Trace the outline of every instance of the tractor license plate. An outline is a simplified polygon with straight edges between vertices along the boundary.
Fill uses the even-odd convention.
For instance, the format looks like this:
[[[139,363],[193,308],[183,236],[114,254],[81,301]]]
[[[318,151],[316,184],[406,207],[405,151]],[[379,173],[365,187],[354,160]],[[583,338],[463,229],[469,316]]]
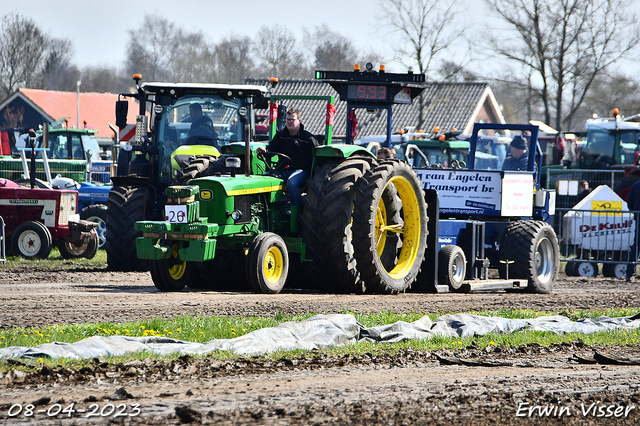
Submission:
[[[166,205],[165,208],[165,221],[172,223],[188,223],[187,209],[187,205]]]

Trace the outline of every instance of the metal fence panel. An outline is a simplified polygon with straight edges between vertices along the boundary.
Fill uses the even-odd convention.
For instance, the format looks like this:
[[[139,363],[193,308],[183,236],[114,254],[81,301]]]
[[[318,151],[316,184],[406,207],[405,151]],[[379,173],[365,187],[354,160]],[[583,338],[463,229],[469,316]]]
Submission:
[[[640,217],[640,211],[623,211],[556,209],[556,216],[555,227],[559,238],[560,248],[560,260],[564,262],[584,264],[591,264],[597,274],[598,264],[603,264],[603,275],[613,277],[622,277],[621,271],[626,271],[627,265],[633,265],[634,269],[638,264],[638,248],[636,242],[640,233],[640,229],[637,225]],[[567,275],[585,275],[581,273],[574,274],[567,270]]]
[[[570,209],[578,203],[578,183],[583,180],[589,183],[590,188],[594,189],[601,185],[607,185],[612,189],[617,192],[624,183],[625,178],[623,170],[597,170],[575,169],[547,169],[546,180],[546,188],[556,190],[556,207]]]

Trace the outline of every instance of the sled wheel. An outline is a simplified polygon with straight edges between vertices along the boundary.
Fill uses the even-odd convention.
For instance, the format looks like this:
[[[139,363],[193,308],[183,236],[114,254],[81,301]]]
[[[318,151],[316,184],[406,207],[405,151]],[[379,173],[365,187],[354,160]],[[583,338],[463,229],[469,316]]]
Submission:
[[[280,236],[272,233],[266,232],[255,237],[248,251],[247,258],[247,279],[254,293],[275,294],[279,293],[283,288],[287,278],[289,265],[288,251],[285,243]]]
[[[12,238],[12,249],[14,254],[22,256],[26,258],[47,258],[51,251],[53,244],[51,233],[45,225],[40,222],[34,221],[27,221],[18,226],[13,233]]]
[[[448,285],[452,291],[458,291],[462,286],[465,277],[466,269],[466,259],[463,249],[456,245],[447,245],[442,247],[439,253],[439,263],[438,267],[439,283]]]
[[[626,278],[627,264],[620,263],[616,264],[607,263],[603,265],[602,274],[604,277],[619,278]]]
[[[528,290],[537,293],[548,293],[552,291],[559,269],[559,250],[557,238],[555,232],[551,226],[545,222],[533,220],[522,220],[513,223],[505,231],[501,238],[500,245],[500,258],[501,262],[499,268],[501,278],[506,278],[507,262],[514,262],[508,266],[509,279],[528,279]]]
[[[574,276],[572,277],[578,276],[577,268],[578,266],[578,262],[574,261],[567,261],[565,267],[565,274],[568,276]]]
[[[167,259],[163,259],[150,261],[150,271],[152,279],[157,289],[161,291],[175,292],[180,291],[189,283],[194,275],[194,267],[192,263],[178,259],[178,254],[179,246],[177,243],[172,245],[172,251],[171,256]]]
[[[578,263],[576,268],[577,276],[586,277],[593,277],[597,276],[599,272],[599,268],[597,263],[584,261]]]
[[[414,282],[423,262],[426,245],[427,221],[426,204],[420,182],[415,173],[408,164],[399,161],[383,163],[367,173],[364,181],[357,193],[353,218],[353,237],[354,255],[363,280],[371,291],[394,294],[405,291]],[[389,243],[394,251],[399,248],[392,264],[385,264],[381,258]],[[394,198],[399,215],[390,215],[383,213],[392,209],[387,200]],[[400,242],[393,238],[384,238],[390,233],[396,235]],[[384,193],[394,193],[395,197],[387,197]]]

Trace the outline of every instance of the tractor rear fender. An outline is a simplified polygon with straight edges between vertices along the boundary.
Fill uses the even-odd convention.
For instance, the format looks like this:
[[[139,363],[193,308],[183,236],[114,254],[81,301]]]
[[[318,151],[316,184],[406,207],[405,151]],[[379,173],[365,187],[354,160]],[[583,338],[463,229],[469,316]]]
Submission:
[[[337,159],[344,159],[355,156],[369,157],[375,159],[375,155],[364,147],[358,145],[344,144],[333,144],[331,145],[321,146],[314,149],[313,154],[314,158],[313,163],[313,169],[327,163],[329,161]]]

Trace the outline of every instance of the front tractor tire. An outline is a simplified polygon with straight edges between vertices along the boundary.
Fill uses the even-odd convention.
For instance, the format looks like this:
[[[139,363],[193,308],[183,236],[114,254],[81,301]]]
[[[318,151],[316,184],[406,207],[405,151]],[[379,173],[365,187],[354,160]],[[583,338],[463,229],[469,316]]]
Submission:
[[[286,283],[289,267],[289,259],[287,247],[283,239],[279,236],[269,232],[265,232],[255,237],[247,253],[247,279],[250,286],[255,293],[272,294],[276,294],[280,292]]]
[[[411,167],[404,162],[394,161],[382,163],[367,173],[356,197],[353,218],[353,238],[354,254],[361,276],[367,287],[372,292],[397,294],[405,291],[416,280],[425,256],[428,218],[425,199],[420,182]]]
[[[178,259],[179,244],[173,244],[171,256],[167,259],[153,260],[149,262],[150,272],[154,284],[159,291],[166,292],[177,292],[182,290],[186,286],[190,284],[192,280],[197,274],[193,263]]]
[[[29,259],[40,258],[44,259],[48,257],[53,247],[53,242],[51,233],[45,225],[37,221],[28,221],[20,224],[14,231],[12,237],[12,248],[13,254],[21,256]]]
[[[109,198],[107,204],[107,233],[109,237],[106,241],[105,246],[107,257],[108,270],[128,272],[148,270],[148,264],[137,257],[135,239],[143,234],[133,228],[135,223],[146,219],[150,196],[147,189],[135,186],[114,186],[109,193]]]
[[[518,279],[528,279],[528,291],[538,293],[549,293],[553,290],[559,269],[559,247],[557,237],[552,227],[545,222],[533,220],[523,220],[512,223],[503,233],[500,243],[500,261],[499,270],[501,278]],[[507,269],[508,264],[508,277]]]

